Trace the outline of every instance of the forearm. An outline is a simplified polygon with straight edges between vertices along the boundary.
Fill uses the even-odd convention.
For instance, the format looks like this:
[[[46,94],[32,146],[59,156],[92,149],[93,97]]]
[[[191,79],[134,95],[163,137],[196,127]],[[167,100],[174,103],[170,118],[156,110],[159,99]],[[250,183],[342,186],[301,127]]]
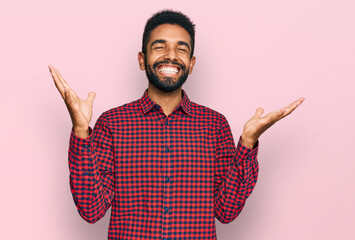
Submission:
[[[98,164],[98,157],[95,150],[93,142],[91,140],[92,136],[90,135],[85,139],[77,137],[73,131],[71,134],[69,152],[70,186],[74,201],[81,216],[88,222],[93,223],[102,218],[109,207],[110,207],[113,195],[112,186],[108,186],[103,183]]]
[[[225,177],[217,189],[215,189],[215,215],[221,223],[228,223],[234,220],[239,215],[243,208],[246,200],[253,190],[257,180],[258,174],[258,169],[257,154],[258,146],[252,150],[244,147],[239,141],[232,165],[231,164]]]

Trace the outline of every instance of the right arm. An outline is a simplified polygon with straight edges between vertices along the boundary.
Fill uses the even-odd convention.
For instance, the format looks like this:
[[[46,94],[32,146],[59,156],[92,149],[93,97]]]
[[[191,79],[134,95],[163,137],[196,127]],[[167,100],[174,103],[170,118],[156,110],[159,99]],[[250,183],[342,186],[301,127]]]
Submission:
[[[77,208],[80,215],[89,223],[94,223],[102,218],[105,214],[107,210],[111,205],[114,194],[114,165],[112,143],[112,137],[109,129],[102,116],[98,120],[93,131],[90,130],[90,134],[86,140],[75,135],[74,131],[71,132],[69,152],[70,188]]]
[[[69,155],[70,186],[74,201],[81,216],[88,222],[93,223],[102,218],[107,210],[110,206],[114,195],[114,164],[112,144],[112,135],[102,114],[99,118],[93,131],[88,127],[92,116],[93,101],[95,97],[95,92],[90,92],[86,100],[81,100],[69,86],[60,74],[58,70],[51,66],[49,68],[55,84],[65,103],[69,112],[73,126],[70,138]]]

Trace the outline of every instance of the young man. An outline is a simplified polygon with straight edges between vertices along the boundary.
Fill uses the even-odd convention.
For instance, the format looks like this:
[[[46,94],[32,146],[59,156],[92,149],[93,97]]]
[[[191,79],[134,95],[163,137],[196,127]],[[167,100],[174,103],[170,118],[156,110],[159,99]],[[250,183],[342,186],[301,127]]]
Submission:
[[[254,116],[245,125],[236,148],[228,122],[223,115],[206,107],[191,102],[181,87],[193,69],[195,63],[194,50],[194,26],[186,16],[178,12],[163,11],[154,15],[147,22],[143,36],[142,52],[138,54],[139,68],[145,71],[149,81],[148,89],[144,93],[141,99],[104,112],[97,121],[93,130],[89,127],[95,95],[92,91],[85,101],[79,98],[53,66],[49,67],[56,86],[63,98],[69,111],[73,124],[69,150],[70,184],[75,203],[80,214],[86,221],[93,223],[102,218],[109,207],[112,208],[108,239],[216,239],[215,216],[221,223],[228,223],[234,220],[242,210],[246,200],[254,188],[258,173],[257,153],[259,136],[274,123],[291,113],[305,99],[301,98],[286,107],[262,117],[263,110],[259,108]]]

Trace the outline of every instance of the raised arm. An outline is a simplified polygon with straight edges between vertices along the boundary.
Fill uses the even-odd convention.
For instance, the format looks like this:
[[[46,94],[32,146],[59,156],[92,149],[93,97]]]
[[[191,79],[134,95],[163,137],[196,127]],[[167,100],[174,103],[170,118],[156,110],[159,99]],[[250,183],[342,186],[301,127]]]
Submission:
[[[236,149],[229,126],[225,118],[221,125],[218,137],[216,152],[215,169],[215,188],[214,197],[215,217],[222,223],[228,223],[232,221],[239,215],[243,208],[246,200],[253,190],[257,180],[258,174],[258,164],[257,160],[258,140],[261,134],[278,121],[293,112],[304,100],[304,98],[300,98],[287,106],[276,111],[270,113],[264,117],[261,116],[263,112],[263,108],[258,108],[255,115],[246,123],[241,137]]]
[[[87,99],[85,101],[79,98],[55,68],[51,66],[49,66],[54,82],[66,105],[73,123],[73,127],[70,138],[69,155],[70,186],[74,201],[79,213],[87,222],[94,223],[103,217],[107,210],[111,205],[114,194],[114,163],[111,132],[104,116],[102,114],[96,123],[93,132],[89,126],[92,115],[93,101],[96,93],[90,92]]]

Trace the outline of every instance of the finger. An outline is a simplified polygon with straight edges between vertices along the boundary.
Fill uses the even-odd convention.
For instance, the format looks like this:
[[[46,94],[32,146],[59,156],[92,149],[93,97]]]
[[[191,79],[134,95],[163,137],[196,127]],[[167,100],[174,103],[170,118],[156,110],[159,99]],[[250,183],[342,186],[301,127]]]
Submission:
[[[60,79],[61,84],[63,84],[63,86],[70,90],[71,90],[70,86],[69,86],[60,73],[55,67],[54,70],[57,74],[59,81]]]
[[[55,67],[54,70],[56,72],[59,79],[62,85],[69,90],[73,97],[76,97],[77,96],[75,92],[74,93],[74,89],[73,91],[68,84],[64,79],[60,73]]]
[[[54,66],[49,65],[49,69],[53,79],[56,87],[60,93],[63,99],[64,99],[65,95],[64,93],[65,91],[64,87],[59,78],[59,77],[53,67]]]
[[[296,106],[296,107],[300,105],[304,100],[304,98],[302,97],[298,99],[291,103],[285,107],[283,108],[287,109],[292,107],[292,108]]]
[[[295,110],[305,99],[306,98],[301,97],[284,108],[282,108],[286,110],[285,111],[281,117],[280,115],[280,119],[281,119],[287,116]]]
[[[60,74],[59,71],[52,66],[50,66],[50,70],[54,81],[57,88],[60,92],[63,98],[64,98],[65,94],[64,92],[65,88],[70,89],[68,90],[72,91],[68,84],[67,84],[63,78]]]
[[[304,101],[304,98],[299,98],[299,99],[293,102],[287,106],[276,111],[274,111],[268,114],[264,117],[262,119],[263,125],[269,127],[276,123],[278,121],[290,114],[293,111]]]
[[[271,112],[264,117],[264,119],[277,119],[277,118],[282,116],[287,113],[291,110],[296,107],[300,104],[301,98],[297,100],[282,108],[276,111]]]
[[[88,102],[92,103],[96,96],[96,93],[94,92],[89,92],[88,96],[86,100],[86,101],[90,101]]]
[[[286,111],[283,107],[282,109],[280,109],[276,111],[271,112],[264,117],[262,118],[265,122],[266,125],[270,124],[274,124],[285,112]]]
[[[264,109],[260,107],[259,108],[258,107],[254,116],[255,117],[256,117],[260,118],[264,111]]]

